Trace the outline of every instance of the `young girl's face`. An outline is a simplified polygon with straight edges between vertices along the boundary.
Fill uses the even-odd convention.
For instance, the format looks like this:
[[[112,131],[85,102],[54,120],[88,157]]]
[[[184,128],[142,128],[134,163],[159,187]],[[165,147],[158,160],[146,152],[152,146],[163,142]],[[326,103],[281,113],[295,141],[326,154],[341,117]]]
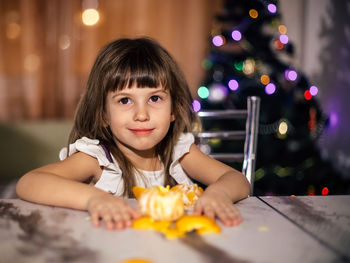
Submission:
[[[175,118],[172,112],[172,103],[170,94],[161,86],[154,88],[145,87],[139,88],[134,84],[133,86],[120,90],[108,92],[106,102],[106,107],[107,123],[110,127],[115,137],[116,142],[121,151],[125,154],[145,152],[153,154],[155,147],[166,135],[169,129],[171,123]]]

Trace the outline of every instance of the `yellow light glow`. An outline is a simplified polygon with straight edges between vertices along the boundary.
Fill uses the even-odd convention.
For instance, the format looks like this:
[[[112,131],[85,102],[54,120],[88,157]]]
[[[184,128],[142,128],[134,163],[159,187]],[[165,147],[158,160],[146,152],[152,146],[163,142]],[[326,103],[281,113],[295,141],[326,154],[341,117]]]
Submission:
[[[287,32],[287,27],[283,25],[280,25],[278,28],[279,32],[282,34],[286,34]]]
[[[250,17],[254,18],[254,19],[258,17],[258,13],[257,10],[253,9],[252,8],[249,12]]]
[[[285,135],[287,133],[288,129],[288,125],[285,121],[281,121],[279,125],[278,131],[281,135]]]
[[[260,79],[260,80],[263,85],[267,85],[270,81],[270,79],[268,75],[262,75]]]
[[[95,9],[87,9],[83,11],[82,16],[82,20],[84,24],[88,26],[92,26],[96,24],[99,20],[100,16],[99,17],[99,12]]]
[[[252,59],[247,59],[246,61],[245,59],[243,71],[246,75],[250,75],[254,73],[255,69],[255,61]]]
[[[18,38],[21,32],[21,28],[19,24],[14,22],[10,23],[6,26],[6,34],[7,38],[11,39],[15,39]]]

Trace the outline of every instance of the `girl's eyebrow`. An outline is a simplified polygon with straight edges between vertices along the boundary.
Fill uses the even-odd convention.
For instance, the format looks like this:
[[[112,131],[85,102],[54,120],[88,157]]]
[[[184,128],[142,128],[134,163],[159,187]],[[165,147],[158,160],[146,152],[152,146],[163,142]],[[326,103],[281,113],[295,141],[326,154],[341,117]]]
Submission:
[[[133,95],[133,92],[126,92],[124,91],[118,92],[119,91],[115,92],[112,96],[112,98],[119,96],[129,96]],[[149,92],[149,94],[155,94],[161,92],[166,94],[170,93],[168,91],[163,88],[157,88],[153,91]]]

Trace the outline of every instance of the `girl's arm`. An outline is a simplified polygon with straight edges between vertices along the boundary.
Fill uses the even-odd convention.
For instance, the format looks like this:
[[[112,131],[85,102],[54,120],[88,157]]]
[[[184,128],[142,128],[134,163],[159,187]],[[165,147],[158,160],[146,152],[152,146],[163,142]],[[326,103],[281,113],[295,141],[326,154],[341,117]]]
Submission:
[[[96,159],[82,152],[78,152],[60,162],[48,165],[31,171],[25,174],[18,182],[16,188],[17,195],[22,199],[41,204],[57,206],[90,211],[92,222],[96,227],[99,223],[99,218],[103,219],[107,228],[123,228],[130,224],[131,218],[138,215],[134,210],[127,206],[123,199],[114,196],[89,184],[82,183],[92,177],[98,178],[101,176],[102,170]]]
[[[195,214],[200,214],[202,213],[210,217],[218,217],[227,225],[234,225],[239,224],[242,220],[237,208],[232,204],[249,196],[250,190],[250,184],[244,175],[231,167],[211,158],[199,150],[196,145],[191,145],[189,153],[184,156],[180,161],[182,167],[190,177],[208,186],[203,194],[196,204],[195,209]]]

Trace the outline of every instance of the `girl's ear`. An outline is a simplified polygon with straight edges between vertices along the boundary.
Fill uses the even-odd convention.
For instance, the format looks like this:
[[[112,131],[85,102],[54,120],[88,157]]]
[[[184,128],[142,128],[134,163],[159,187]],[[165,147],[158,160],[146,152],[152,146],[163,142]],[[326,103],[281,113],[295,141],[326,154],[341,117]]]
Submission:
[[[171,122],[175,121],[176,117],[175,119],[175,114],[173,113],[171,113]]]

